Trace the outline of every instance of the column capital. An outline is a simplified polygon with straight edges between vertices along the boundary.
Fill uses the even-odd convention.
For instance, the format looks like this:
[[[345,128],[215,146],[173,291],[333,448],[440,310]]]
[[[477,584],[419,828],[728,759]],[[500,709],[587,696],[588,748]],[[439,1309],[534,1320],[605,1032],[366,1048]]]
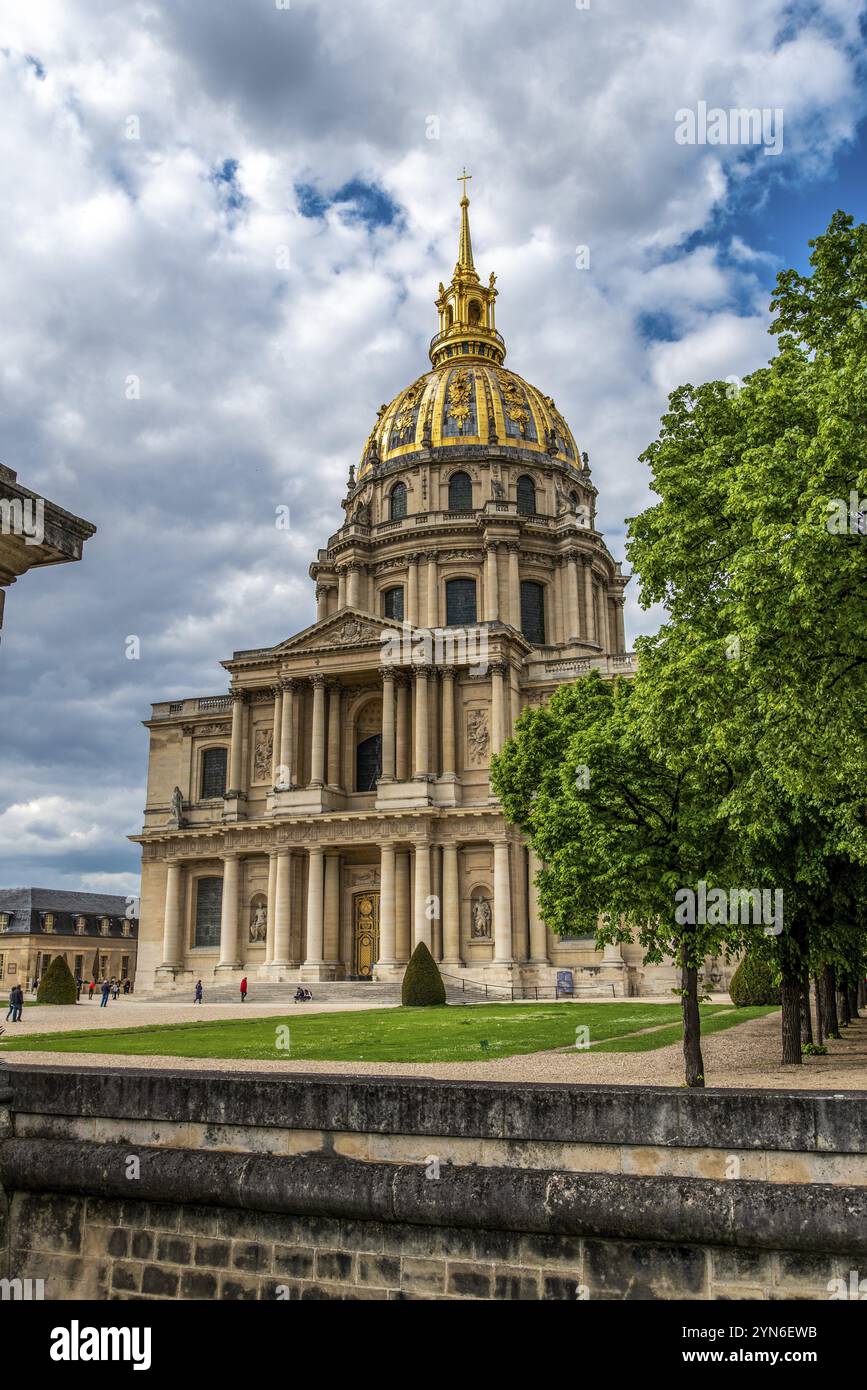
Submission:
[[[496,552],[499,546],[503,543],[501,540],[494,538],[485,538],[484,547],[485,552]]]
[[[294,693],[301,688],[302,682],[294,677],[283,677],[280,682],[281,687],[284,692]]]
[[[440,676],[443,681],[449,680],[452,681],[457,677],[457,668],[454,666],[442,666],[439,671]]]
[[[510,554],[518,554],[520,551],[520,544],[516,541],[506,541],[505,544],[507,549]]]
[[[581,562],[586,569],[592,569],[593,565],[593,557],[585,554],[581,554],[580,557]]]
[[[509,668],[507,662],[503,661],[497,661],[489,663],[489,669],[492,674],[496,674],[504,676],[507,674]]]
[[[419,563],[421,558],[418,552],[414,552],[408,556],[406,562],[408,566],[417,566]]]
[[[238,688],[232,688],[229,692],[230,699],[233,703],[238,703],[242,704],[246,703],[248,697],[248,693],[246,690]]]
[[[414,665],[411,669],[413,677],[416,681],[423,679],[426,681],[436,675],[436,668],[431,665],[420,664]]]
[[[391,665],[384,665],[379,668],[379,674],[381,681],[385,682],[390,681],[396,681],[399,676],[395,667]]]
[[[325,673],[316,673],[308,677],[309,684],[315,688],[313,689],[320,688],[325,689],[327,680]]]

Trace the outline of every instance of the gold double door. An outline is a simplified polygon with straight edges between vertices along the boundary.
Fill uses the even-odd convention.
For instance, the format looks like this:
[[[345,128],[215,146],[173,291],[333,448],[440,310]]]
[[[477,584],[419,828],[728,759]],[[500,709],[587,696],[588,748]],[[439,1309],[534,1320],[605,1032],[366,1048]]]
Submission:
[[[379,892],[363,892],[353,895],[353,974],[357,977],[370,978],[379,953],[379,915],[380,897]]]

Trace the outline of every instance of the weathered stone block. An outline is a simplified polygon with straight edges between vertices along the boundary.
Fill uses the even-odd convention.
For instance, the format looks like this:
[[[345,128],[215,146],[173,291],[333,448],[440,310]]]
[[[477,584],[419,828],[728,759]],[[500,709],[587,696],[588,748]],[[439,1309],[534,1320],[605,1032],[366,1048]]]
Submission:
[[[312,1250],[299,1247],[291,1247],[275,1245],[273,1252],[273,1262],[272,1266],[274,1274],[284,1274],[290,1278],[299,1279],[309,1278],[312,1274],[314,1265],[314,1256]]]
[[[148,1265],[143,1269],[141,1288],[142,1293],[154,1295],[163,1298],[177,1298],[179,1277],[176,1271],[164,1269],[156,1265]]]
[[[613,1294],[623,1299],[692,1298],[704,1296],[707,1289],[707,1260],[704,1250],[690,1246],[665,1246],[612,1241],[587,1240],[585,1244],[584,1283],[588,1286],[591,1298],[600,1294]]]
[[[492,1270],[469,1265],[463,1265],[449,1262],[447,1270],[446,1290],[451,1295],[487,1299],[491,1297],[492,1285]]]

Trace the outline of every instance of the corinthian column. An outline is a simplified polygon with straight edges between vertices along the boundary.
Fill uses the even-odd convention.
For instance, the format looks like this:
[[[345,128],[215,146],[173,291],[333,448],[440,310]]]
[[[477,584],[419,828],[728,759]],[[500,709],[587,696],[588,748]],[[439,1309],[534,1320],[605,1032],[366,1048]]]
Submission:
[[[496,542],[488,542],[485,546],[486,573],[485,586],[485,615],[487,621],[497,621],[499,617],[499,588],[497,546]]]
[[[410,915],[410,856],[408,851],[401,849],[396,852],[395,883],[395,954],[399,964],[407,961],[411,952]]]
[[[317,674],[310,678],[313,689],[313,726],[312,730],[311,787],[322,787],[325,780],[325,711],[326,701],[325,676]]]
[[[520,579],[519,568],[519,547],[517,543],[511,542],[507,546],[508,556],[508,620],[519,632],[521,629]]]
[[[290,679],[283,682],[283,694],[281,716],[280,759],[280,785],[288,789],[294,785],[295,766],[294,747],[295,723],[295,694],[298,683]]]
[[[181,931],[182,908],[181,904],[182,866],[178,860],[167,860],[166,891],[164,910],[163,967],[177,968],[182,965]]]
[[[426,842],[417,842],[415,846],[415,893],[414,916],[414,947],[423,941],[430,950],[432,945],[432,924],[427,914],[428,902],[430,895],[430,845]]]
[[[548,964],[547,945],[547,928],[540,911],[538,892],[535,879],[541,867],[540,862],[534,851],[530,848],[528,852],[529,894],[529,926],[531,963]]]
[[[429,780],[429,752],[428,668],[420,667],[414,669],[415,683],[415,758],[414,779]]]
[[[419,626],[418,599],[418,555],[413,555],[408,559],[407,586],[406,620],[412,627]]]
[[[277,849],[270,849],[269,857],[266,920],[267,921],[265,963],[270,964],[274,957],[274,950],[276,915],[277,867]]]
[[[445,667],[442,671],[441,709],[442,721],[441,756],[443,777],[453,779],[456,774],[455,726],[454,711],[454,686],[455,670],[451,667]]]
[[[357,562],[351,562],[348,567],[348,571],[347,602],[349,607],[359,607],[360,591],[361,567]]]
[[[323,960],[323,851],[319,848],[311,848],[309,852],[308,875],[305,966],[320,966]]]
[[[317,621],[321,621],[327,616],[328,596],[328,590],[326,586],[322,584],[316,584]]]
[[[273,964],[286,967],[289,963],[291,916],[291,854],[288,849],[280,848],[277,854],[276,887],[275,894],[275,910],[276,914]]]
[[[460,951],[460,910],[458,856],[458,845],[453,843],[446,843],[443,847],[443,888],[442,899],[443,964],[462,965]]]
[[[328,743],[327,766],[327,781],[330,786],[339,787],[341,780],[340,755],[341,731],[341,701],[342,693],[339,681],[328,682]]]
[[[426,554],[427,564],[427,627],[434,628],[439,624],[438,599],[438,563],[436,551],[431,551]]]
[[[395,846],[386,842],[381,848],[380,893],[380,929],[379,964],[392,965],[396,963],[396,927],[395,910],[396,902],[395,887]]]
[[[382,770],[381,781],[394,782],[395,770],[395,671],[393,667],[383,667],[380,672],[382,680]]]
[[[495,754],[502,750],[503,742],[504,718],[504,678],[506,670],[505,663],[492,663],[490,668],[492,687],[491,725],[491,751]]]
[[[583,561],[584,571],[584,637],[589,642],[598,641],[597,637],[594,613],[592,563],[590,557],[584,557]]]
[[[400,674],[396,680],[396,776],[398,781],[404,782],[409,778],[411,771],[411,751],[410,687],[406,674]]]
[[[274,788],[278,783],[280,775],[281,754],[282,718],[283,692],[281,686],[277,685],[273,687],[274,701],[274,710],[272,736],[272,763],[271,784]]]
[[[624,613],[625,601],[624,597],[620,596],[615,600],[616,606],[615,612],[617,641],[616,649],[618,654],[622,654],[626,652]]]
[[[346,581],[346,567],[341,567],[338,571],[338,594],[337,607],[338,611],[346,607],[346,590],[347,586]]]
[[[232,725],[231,730],[229,788],[226,797],[239,797],[244,795],[243,756],[244,720],[246,701],[246,693],[240,690],[234,690],[230,692],[232,703]]]
[[[510,867],[509,844],[504,840],[494,842],[494,963],[510,964],[513,960]]]
[[[240,966],[238,947],[238,907],[239,859],[235,853],[225,853],[223,857],[223,876],[219,968],[235,969]]]

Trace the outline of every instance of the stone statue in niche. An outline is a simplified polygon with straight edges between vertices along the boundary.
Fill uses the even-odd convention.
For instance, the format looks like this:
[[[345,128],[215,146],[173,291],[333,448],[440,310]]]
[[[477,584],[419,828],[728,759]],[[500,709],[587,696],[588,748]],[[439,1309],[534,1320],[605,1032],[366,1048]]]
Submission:
[[[254,753],[254,782],[270,782],[271,774],[273,755],[273,729],[260,729],[256,731]]]
[[[471,938],[478,940],[487,940],[491,939],[492,913],[490,903],[486,898],[480,896],[473,899],[471,905]]]
[[[491,483],[492,498],[496,500],[503,500],[506,496],[505,488],[500,481],[492,478]]]
[[[171,797],[171,808],[168,823],[170,828],[182,828],[184,824],[183,809],[183,797],[180,788],[176,785],[173,790]]]
[[[265,903],[254,903],[251,913],[251,919],[249,933],[249,940],[251,944],[265,942],[267,937],[267,907]]]

